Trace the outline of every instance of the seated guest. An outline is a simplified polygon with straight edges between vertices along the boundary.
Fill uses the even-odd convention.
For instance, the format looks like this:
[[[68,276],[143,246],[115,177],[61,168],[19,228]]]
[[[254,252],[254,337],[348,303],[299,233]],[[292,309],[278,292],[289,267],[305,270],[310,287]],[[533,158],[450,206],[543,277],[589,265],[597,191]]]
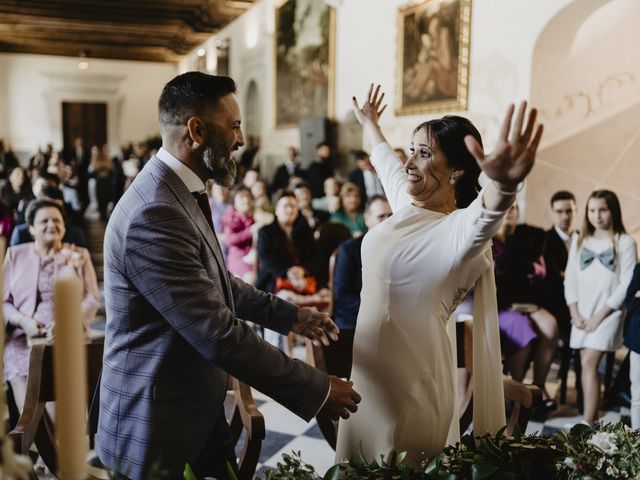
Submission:
[[[62,242],[67,243],[80,247],[87,248],[88,244],[84,233],[82,229],[70,223],[68,217],[66,206],[63,199],[63,194],[58,188],[49,186],[41,190],[37,199],[45,199],[53,201],[62,207],[65,211],[65,231]],[[9,245],[14,246],[30,242],[34,240],[30,232],[29,224],[25,223],[24,224],[16,225],[12,232]]]
[[[35,241],[31,243],[10,247],[7,251],[4,270],[4,314],[7,326],[7,341],[4,353],[4,378],[11,384],[18,407],[22,410],[25,395],[30,351],[26,337],[46,336],[53,326],[53,283],[57,275],[64,272],[75,274],[83,281],[82,322],[87,329],[96,314],[100,297],[96,276],[89,253],[86,249],[68,245],[63,243],[65,231],[65,212],[59,203],[45,199],[38,199],[31,203],[26,215],[28,224]]]
[[[252,169],[248,169],[242,177],[242,184],[250,189],[253,187],[253,184],[260,180],[260,174],[258,170],[254,168],[250,168]]]
[[[293,189],[296,199],[300,217],[305,219],[311,229],[315,230],[318,226],[329,219],[329,213],[319,210],[312,209],[311,199],[312,200],[311,192],[307,184],[303,183],[298,183]]]
[[[14,217],[12,210],[9,206],[4,199],[0,198],[0,234],[4,239],[6,246],[10,238],[15,224]]]
[[[530,350],[533,351],[534,372],[533,381],[542,391],[548,409],[553,409],[556,405],[546,391],[545,384],[558,341],[558,329],[556,319],[543,307],[546,294],[544,280],[546,272],[543,255],[545,232],[541,229],[524,224],[518,224],[519,212],[517,201],[508,211],[498,233],[493,239],[493,251],[500,327],[503,347],[503,352],[507,357],[507,365],[514,380],[522,381],[528,369]]]
[[[271,200],[268,194],[268,190],[264,181],[260,180],[256,180],[250,188],[254,201],[255,208],[258,208],[262,210],[273,212],[273,207],[271,203]]]
[[[381,183],[370,160],[369,154],[361,150],[353,152],[357,168],[349,174],[349,181],[357,185],[361,194],[362,201],[365,205],[368,198],[378,195],[384,195],[384,191]]]
[[[335,177],[328,177],[325,181],[323,185],[325,197],[315,198],[312,201],[312,207],[317,210],[325,211],[331,214],[335,213],[340,207],[340,198],[339,194],[342,186],[341,182]]]
[[[318,198],[322,197],[324,192],[323,185],[326,179],[334,175],[334,172],[331,163],[331,150],[329,144],[325,142],[321,142],[316,147],[316,153],[313,161],[309,166],[304,175],[309,185],[313,198]]]
[[[340,190],[340,199],[341,205],[340,209],[331,215],[330,220],[345,224],[351,232],[353,237],[357,237],[363,235],[367,230],[364,220],[364,214],[362,208],[362,202],[360,192],[357,186],[350,182],[346,182]]]
[[[249,134],[247,138],[247,143],[244,150],[240,156],[238,163],[238,171],[241,176],[250,169],[259,169],[259,163],[258,154],[260,147],[260,138]]]
[[[29,204],[32,200],[38,197],[42,189],[46,187],[53,187],[60,188],[60,180],[58,176],[39,169],[35,169],[31,171],[32,175],[31,180],[31,189],[32,193],[29,197],[24,199],[19,203],[17,211],[16,222],[17,225],[26,223],[25,214]]]
[[[544,305],[554,316],[557,320],[562,337],[568,340],[571,329],[571,316],[564,295],[564,278],[572,236],[575,232],[572,223],[577,209],[574,195],[567,191],[558,191],[551,198],[551,214],[553,221],[553,225],[546,233],[544,256],[547,274],[545,280],[547,293]]]
[[[246,281],[253,281],[253,273],[254,267],[253,262],[247,262],[245,258],[251,250],[253,242],[253,225],[255,221],[253,217],[253,198],[249,189],[243,186],[239,186],[233,191],[232,195],[233,207],[228,210],[222,217],[221,222],[225,240],[228,247],[228,251],[226,259],[227,267],[229,272]]]
[[[254,209],[253,213],[256,224],[254,227],[254,231],[255,231],[265,225],[272,223],[274,219],[274,209],[267,191],[266,185],[262,180],[258,180],[252,184],[251,190],[254,200]]]
[[[629,321],[629,327],[624,340],[624,345],[630,349],[630,371],[631,393],[631,423],[633,429],[640,429],[640,264],[636,264],[632,279],[627,290],[624,303]]]
[[[213,225],[223,253],[226,259],[228,249],[224,235],[221,221],[222,217],[232,206],[230,198],[230,192],[229,188],[217,184],[211,181],[208,181],[205,186],[208,194],[209,194],[209,205],[211,209]]]
[[[276,170],[271,185],[271,192],[274,193],[281,189],[285,189],[289,187],[289,181],[291,177],[298,177],[303,178],[304,176],[303,171],[299,164],[299,158],[297,149],[291,145],[287,150],[287,155],[284,164],[280,165]]]
[[[316,252],[310,265],[310,269],[319,286],[324,288],[329,286],[329,264],[331,256],[342,243],[352,238],[350,230],[342,223],[329,221],[320,225],[314,234],[316,241]],[[298,221],[303,220],[299,217]]]
[[[113,199],[114,193],[112,187],[112,177],[114,170],[114,164],[108,153],[108,145],[101,146],[93,146],[91,150],[91,156],[89,168],[89,172],[95,180],[97,207],[101,220],[106,221],[108,212],[109,204]]]
[[[289,191],[283,191],[277,197],[275,219],[272,223],[261,228],[258,233],[257,249],[258,253],[258,271],[256,283],[256,287],[266,292],[276,292],[276,279],[286,279],[294,285],[302,285],[310,263],[315,252],[315,244],[312,231],[306,222],[296,222],[298,215],[298,209],[295,195]]]
[[[23,167],[18,166],[12,169],[9,173],[8,178],[8,182],[3,185],[1,191],[1,196],[11,210],[11,212],[16,212],[21,201],[25,200],[31,197],[31,186],[29,180]]]
[[[340,245],[337,251],[333,283],[333,320],[341,330],[348,329],[355,329],[356,321],[360,304],[360,293],[362,286],[362,279],[361,272],[362,266],[360,250],[364,236],[348,240]],[[391,216],[392,212],[388,202],[384,196],[370,197],[365,210],[365,222],[369,230]]]

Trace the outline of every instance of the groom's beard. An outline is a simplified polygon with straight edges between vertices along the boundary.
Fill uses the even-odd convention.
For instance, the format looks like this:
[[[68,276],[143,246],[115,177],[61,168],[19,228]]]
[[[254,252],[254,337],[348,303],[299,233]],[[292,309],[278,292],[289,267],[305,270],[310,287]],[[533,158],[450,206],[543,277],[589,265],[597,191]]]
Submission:
[[[215,138],[212,142],[207,144],[203,151],[203,158],[204,164],[208,171],[211,179],[217,184],[224,187],[232,187],[235,183],[237,169],[237,165],[231,154],[231,150],[225,146],[223,142]]]

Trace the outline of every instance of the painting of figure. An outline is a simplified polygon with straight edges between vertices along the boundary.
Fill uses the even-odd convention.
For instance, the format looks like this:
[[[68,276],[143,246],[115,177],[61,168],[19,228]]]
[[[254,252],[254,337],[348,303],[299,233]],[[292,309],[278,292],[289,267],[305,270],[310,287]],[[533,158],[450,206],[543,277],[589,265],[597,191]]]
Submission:
[[[309,116],[333,117],[334,44],[335,32],[335,11],[322,0],[285,0],[276,8],[275,57],[275,93],[274,98],[275,126],[279,128],[297,126],[300,117]]]
[[[400,8],[398,23],[398,59],[396,95],[396,113],[401,115],[458,110],[466,110],[469,62],[470,0],[427,0]]]

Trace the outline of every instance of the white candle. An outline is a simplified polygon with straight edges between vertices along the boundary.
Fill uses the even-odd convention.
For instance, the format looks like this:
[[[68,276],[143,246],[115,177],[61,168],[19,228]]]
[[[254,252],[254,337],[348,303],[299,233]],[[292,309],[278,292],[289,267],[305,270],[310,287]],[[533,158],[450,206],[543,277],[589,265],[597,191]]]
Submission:
[[[53,349],[56,408],[55,429],[57,434],[59,478],[63,480],[85,480],[87,476],[86,459],[88,448],[88,439],[86,435],[87,378],[86,369],[86,358],[82,323],[81,306],[83,287],[81,280],[72,273],[57,278],[54,287],[54,345]]]

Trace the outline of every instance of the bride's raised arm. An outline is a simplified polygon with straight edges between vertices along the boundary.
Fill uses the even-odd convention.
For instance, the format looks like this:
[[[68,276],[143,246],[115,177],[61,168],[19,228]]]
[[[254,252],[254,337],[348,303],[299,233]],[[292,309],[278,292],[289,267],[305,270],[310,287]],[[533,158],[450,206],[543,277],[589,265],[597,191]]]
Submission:
[[[524,130],[523,126],[528,103],[524,101],[520,104],[516,117],[513,130],[511,132],[511,123],[515,107],[512,103],[506,112],[496,146],[491,154],[485,155],[483,149],[476,139],[469,135],[464,140],[469,151],[475,158],[478,164],[487,177],[491,180],[490,188],[484,188],[483,204],[488,210],[501,211],[508,209],[513,202],[519,183],[523,181],[532,169],[534,164],[537,150],[543,131],[543,125],[539,124],[534,130],[537,113],[535,108],[530,110]]]
[[[372,148],[371,161],[380,179],[393,212],[397,211],[411,202],[411,198],[407,192],[407,178],[402,164],[389,145],[383,134],[378,122],[387,105],[383,105],[384,93],[380,93],[380,85],[376,89],[372,83],[362,106],[359,106],[357,99],[353,96],[353,108],[356,118],[363,126],[370,139]]]

